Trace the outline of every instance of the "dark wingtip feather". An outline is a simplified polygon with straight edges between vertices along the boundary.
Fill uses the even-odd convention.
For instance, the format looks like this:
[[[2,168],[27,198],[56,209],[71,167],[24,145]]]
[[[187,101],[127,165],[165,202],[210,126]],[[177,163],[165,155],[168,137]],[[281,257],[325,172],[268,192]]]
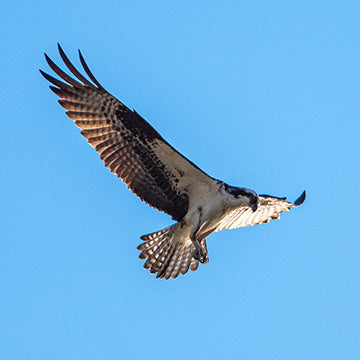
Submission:
[[[39,71],[43,77],[47,78],[47,76],[48,74],[43,71],[44,70],[39,69]]]
[[[50,75],[40,69],[39,70],[40,72],[43,77],[50,82],[57,86],[60,86],[57,84],[61,82]]]
[[[74,66],[68,58],[59,43],[58,44],[58,50],[61,57],[63,61],[67,67],[72,73],[74,75],[81,81],[86,85],[87,85],[94,88],[94,85],[85,78]]]
[[[70,88],[70,86],[55,78],[45,72],[40,69],[41,70],[39,70],[42,76],[47,80],[53,84],[61,89],[66,89]],[[50,85],[50,89],[56,93],[53,89],[55,88],[51,86]]]
[[[304,192],[295,200],[294,204],[295,206],[299,206],[302,205],[305,200],[306,196],[306,191],[302,191]]]
[[[288,198],[286,197],[278,197],[266,194],[259,194],[260,197],[269,198],[273,198],[281,200],[285,200],[284,201]]]
[[[39,71],[44,78],[51,82],[53,81],[51,80],[55,79],[47,73],[40,69],[39,70]]]
[[[70,84],[74,87],[81,87],[81,84],[68,75],[62,70],[48,57],[46,53],[45,54],[45,58],[48,64],[53,71],[61,78],[69,84]]]
[[[50,67],[53,62],[52,61],[46,53],[44,53],[45,58],[47,62],[49,65]]]
[[[85,71],[89,77],[98,87],[100,89],[104,90],[104,89],[100,83],[99,83],[90,70],[84,59],[80,50],[79,48],[78,50],[80,61]]]

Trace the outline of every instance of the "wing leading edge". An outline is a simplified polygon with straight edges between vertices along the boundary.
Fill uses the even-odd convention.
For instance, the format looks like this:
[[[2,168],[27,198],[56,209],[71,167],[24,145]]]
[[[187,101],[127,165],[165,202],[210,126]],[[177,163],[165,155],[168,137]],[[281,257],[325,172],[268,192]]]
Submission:
[[[62,70],[45,54],[46,61],[50,67],[63,81],[57,79],[40,70],[41,74],[55,86],[50,86],[51,90],[60,97],[59,104],[66,109],[66,114],[81,129],[81,133],[100,155],[106,166],[115,174],[137,195],[149,205],[170,215],[178,221],[184,217],[188,209],[189,201],[185,185],[199,181],[209,181],[211,178],[195,165],[183,156],[164,140],[159,133],[136,112],[131,110],[105,90],[90,71],[80,51],[79,55],[81,63],[91,82],[75,68],[58,43],[58,49],[61,57],[70,72],[74,75],[76,80]]]

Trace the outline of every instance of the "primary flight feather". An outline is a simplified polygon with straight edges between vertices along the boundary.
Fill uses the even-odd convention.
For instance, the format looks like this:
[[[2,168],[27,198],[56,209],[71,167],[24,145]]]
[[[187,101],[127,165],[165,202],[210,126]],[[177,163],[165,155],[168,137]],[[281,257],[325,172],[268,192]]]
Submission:
[[[40,70],[41,74],[55,86],[50,86],[51,90],[60,97],[59,104],[66,109],[66,114],[81,129],[81,133],[96,150],[107,167],[122,180],[142,200],[151,206],[172,216],[176,223],[162,230],[140,237],[144,242],[137,247],[141,252],[139,257],[146,260],[144,266],[152,273],[157,273],[157,277],[168,279],[198,268],[199,262],[204,264],[208,262],[206,239],[213,232],[264,223],[279,217],[281,212],[288,210],[292,207],[301,205],[305,199],[305,190],[293,204],[285,199],[266,195],[259,195],[253,190],[231,186],[219,180],[212,178],[183,156],[164,140],[158,132],[138,114],[128,108],[104,89],[91,72],[79,50],[79,55],[82,66],[89,79],[82,75],[71,63],[60,46],[58,45],[60,55],[68,69],[76,78],[70,76],[62,70],[45,54],[46,60],[50,67],[63,81],[57,79]]]

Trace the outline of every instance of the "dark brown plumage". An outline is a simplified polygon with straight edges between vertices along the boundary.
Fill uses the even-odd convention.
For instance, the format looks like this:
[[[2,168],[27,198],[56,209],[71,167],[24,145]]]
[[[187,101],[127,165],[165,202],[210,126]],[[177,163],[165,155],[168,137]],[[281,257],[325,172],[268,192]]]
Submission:
[[[165,141],[157,131],[153,128],[137,113],[128,108],[104,89],[90,71],[79,50],[80,60],[87,74],[94,83],[87,80],[71,63],[59,45],[59,52],[68,69],[74,74],[79,81],[73,79],[63,71],[45,54],[46,59],[51,69],[66,82],[60,81],[40,70],[42,75],[55,86],[50,86],[51,90],[60,97],[59,104],[67,110],[66,114],[81,129],[81,133],[100,154],[100,158],[111,171],[124,181],[129,188],[144,201],[154,208],[165,212],[178,221],[182,219],[188,210],[188,198],[185,192],[180,192],[168,179],[176,176],[158,160],[149,147],[149,142],[156,140],[166,144],[172,151],[176,151]]]
[[[141,237],[144,242],[137,247],[141,252],[139,257],[146,260],[144,267],[152,273],[157,273],[157,277],[167,279],[198,269],[199,261],[205,265],[209,260],[205,238],[216,231],[263,223],[279,217],[281,212],[286,211],[292,207],[301,205],[305,198],[305,192],[293,203],[287,202],[285,198],[279,198],[266,195],[259,195],[251,190],[232,186],[210,177],[166,142],[159,133],[136,112],[131,110],[105,90],[90,71],[80,51],[79,52],[80,61],[89,79],[80,73],[69,60],[59,44],[58,48],[61,57],[68,69],[76,78],[71,77],[62,70],[45,54],[46,60],[50,67],[62,80],[57,79],[40,70],[42,75],[55,86],[50,86],[51,90],[60,97],[59,103],[66,111],[67,116],[81,129],[81,133],[100,155],[106,167],[124,181],[127,186],[147,204],[172,216],[178,223],[159,231]]]

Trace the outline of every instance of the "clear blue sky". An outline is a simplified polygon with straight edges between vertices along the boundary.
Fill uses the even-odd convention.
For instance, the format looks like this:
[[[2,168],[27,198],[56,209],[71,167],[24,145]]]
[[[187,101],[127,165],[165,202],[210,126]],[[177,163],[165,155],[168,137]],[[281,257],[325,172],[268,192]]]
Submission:
[[[360,7],[358,1],[181,1],[105,1],[61,1],[6,2],[1,9],[1,83],[0,93],[2,128],[0,243],[0,358],[20,360],[119,359],[360,359],[360,265],[359,193]],[[143,269],[136,248],[142,235],[172,224],[171,218],[142,204],[102,163],[57,102],[37,69],[49,70],[42,55],[45,51],[58,63],[57,42],[61,43],[70,58],[78,65],[77,48],[81,49],[91,69],[105,88],[142,115],[175,147],[211,175],[233,184],[294,200],[305,188],[309,196],[303,206],[282,215],[281,219],[264,225],[214,234],[208,240],[210,263],[173,281],[158,280]]]

